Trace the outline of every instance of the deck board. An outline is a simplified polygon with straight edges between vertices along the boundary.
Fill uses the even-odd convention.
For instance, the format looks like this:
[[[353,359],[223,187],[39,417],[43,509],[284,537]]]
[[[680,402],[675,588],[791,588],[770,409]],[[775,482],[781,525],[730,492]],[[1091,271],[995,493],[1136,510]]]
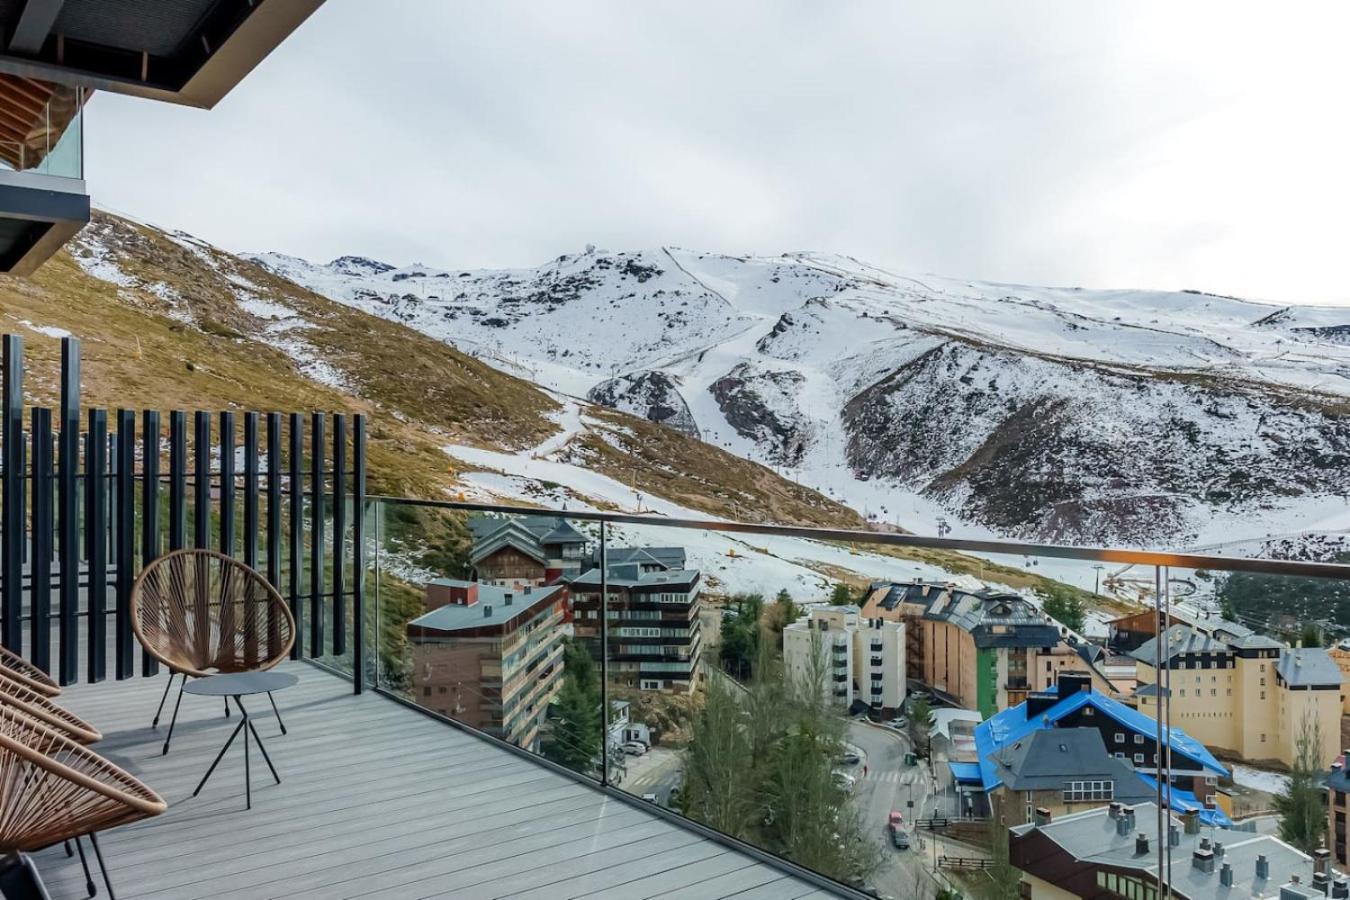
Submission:
[[[225,717],[220,699],[184,695],[170,753],[160,753],[174,697],[171,693],[160,728],[149,728],[167,676],[69,687],[59,701],[105,733],[96,749],[153,786],[170,804],[165,815],[102,834],[100,840],[119,897],[158,900],[209,898],[514,898],[518,900],[763,897],[815,897],[816,887],[693,832],[376,694],[351,695],[349,683],[311,665],[283,663],[301,682],[275,696],[290,733],[283,736],[265,700],[245,701],[283,781],[275,785],[255,745],[252,752],[253,810],[245,811],[241,736],[197,798],[191,792],[239,719]],[[84,877],[78,861],[55,848],[34,855],[43,878],[55,900],[84,897]]]

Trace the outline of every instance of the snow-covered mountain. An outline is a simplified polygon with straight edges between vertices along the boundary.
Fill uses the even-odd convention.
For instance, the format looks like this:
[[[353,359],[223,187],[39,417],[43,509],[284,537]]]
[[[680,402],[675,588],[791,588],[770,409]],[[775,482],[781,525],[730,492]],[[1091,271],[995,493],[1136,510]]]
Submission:
[[[765,464],[850,504],[867,516],[926,532],[947,524],[956,532],[1064,541],[1160,545],[1202,544],[1350,527],[1345,498],[1350,473],[1350,309],[1274,305],[1206,294],[1033,287],[897,274],[847,257],[806,253],[769,257],[738,257],[674,249],[611,253],[589,249],[533,269],[486,271],[399,267],[354,256],[323,265],[268,252],[250,258],[334,300],[401,322],[550,388],[641,414]]]

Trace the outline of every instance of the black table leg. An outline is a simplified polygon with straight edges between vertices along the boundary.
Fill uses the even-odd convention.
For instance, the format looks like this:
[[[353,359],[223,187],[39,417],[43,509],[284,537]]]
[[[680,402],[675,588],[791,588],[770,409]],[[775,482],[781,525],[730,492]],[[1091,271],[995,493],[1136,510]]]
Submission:
[[[97,892],[80,839],[77,836],[74,841],[86,879],[86,884],[87,896],[93,897]]]
[[[109,900],[116,900],[115,895],[101,851],[97,838],[95,833],[91,832],[88,836],[95,853],[101,872],[104,881],[108,891]]]
[[[282,734],[286,736],[287,732],[285,724],[280,714],[274,698],[272,692],[268,691],[267,695],[272,706]]]
[[[235,701],[238,706],[245,721],[255,740],[276,783],[280,784],[281,780],[267,752],[262,739],[252,722],[250,717],[242,704],[240,697],[234,697]]]
[[[232,732],[229,738],[222,749],[219,753],[194,791],[193,796],[197,796],[212,774],[240,731],[244,728],[246,723],[241,721]]]
[[[180,689],[176,701],[170,727],[163,746],[162,755],[167,755],[172,737],[177,715],[180,707],[183,690],[187,677],[185,673],[180,684]]]

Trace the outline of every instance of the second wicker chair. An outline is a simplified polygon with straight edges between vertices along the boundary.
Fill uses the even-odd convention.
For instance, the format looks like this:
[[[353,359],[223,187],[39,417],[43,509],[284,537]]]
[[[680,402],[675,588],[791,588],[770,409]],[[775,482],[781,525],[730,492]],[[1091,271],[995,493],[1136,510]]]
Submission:
[[[132,628],[145,651],[166,665],[171,673],[152,726],[157,724],[175,676],[182,677],[163,753],[168,751],[186,678],[228,673],[268,670],[287,658],[295,640],[295,619],[281,596],[259,572],[226,555],[203,549],[185,549],[168,553],[148,564],[135,581],[131,597]]]

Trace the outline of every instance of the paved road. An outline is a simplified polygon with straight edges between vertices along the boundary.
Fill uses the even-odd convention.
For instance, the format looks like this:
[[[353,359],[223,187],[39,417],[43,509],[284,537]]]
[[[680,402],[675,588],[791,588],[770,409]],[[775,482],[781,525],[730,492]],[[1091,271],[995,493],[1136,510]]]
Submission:
[[[620,786],[626,792],[640,796],[649,793],[656,794],[657,802],[664,806],[668,805],[670,792],[682,779],[682,767],[679,751],[656,746],[641,757],[627,757],[625,778]]]
[[[886,864],[873,880],[880,893],[897,897],[928,897],[932,895],[930,878],[923,870],[932,868],[931,846],[921,852],[918,838],[912,834],[910,850],[897,850],[890,843],[886,830],[889,812],[899,810],[907,823],[948,811],[950,801],[943,792],[935,792],[935,783],[925,763],[910,767],[904,764],[904,754],[910,750],[909,737],[890,730],[856,722],[850,725],[849,741],[864,751],[867,771],[859,780],[855,796],[868,830],[884,848]],[[861,774],[861,764],[856,771]]]

